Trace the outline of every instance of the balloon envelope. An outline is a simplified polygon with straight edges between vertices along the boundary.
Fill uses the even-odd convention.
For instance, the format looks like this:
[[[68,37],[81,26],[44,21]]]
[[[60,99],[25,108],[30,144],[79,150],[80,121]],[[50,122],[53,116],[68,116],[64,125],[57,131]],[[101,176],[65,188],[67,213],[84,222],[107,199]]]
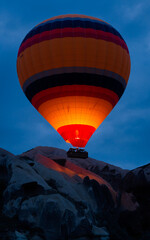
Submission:
[[[77,147],[84,147],[94,132],[107,116],[119,100],[125,90],[129,76],[130,70],[130,58],[127,46],[120,34],[109,24],[99,19],[82,15],[61,15],[63,16],[54,17],[47,20],[34,27],[26,36],[20,46],[17,59],[17,70],[20,83],[25,94],[31,103],[58,132],[66,141]]]

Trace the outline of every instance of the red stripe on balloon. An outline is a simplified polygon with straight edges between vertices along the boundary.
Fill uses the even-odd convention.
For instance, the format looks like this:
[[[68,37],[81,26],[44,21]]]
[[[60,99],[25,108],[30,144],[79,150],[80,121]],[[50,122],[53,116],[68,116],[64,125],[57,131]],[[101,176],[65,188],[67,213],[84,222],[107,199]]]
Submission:
[[[92,135],[95,131],[96,130],[93,126],[78,124],[74,124],[70,125],[66,125],[61,127],[57,129],[57,131],[63,138],[66,142],[67,140],[75,147],[85,147],[88,141]]]
[[[38,109],[40,105],[49,100],[56,98],[64,97],[69,96],[83,96],[92,97],[96,98],[103,99],[111,103],[113,107],[114,107],[119,100],[119,98],[117,94],[110,90],[105,88],[92,86],[82,85],[67,85],[65,86],[60,86],[47,89],[42,91],[38,93],[33,97],[31,102],[33,106],[37,109]]]
[[[129,53],[126,43],[121,39],[117,36],[111,33],[93,29],[86,29],[78,27],[77,28],[73,28],[55,29],[50,31],[46,31],[40,34],[37,34],[23,42],[20,47],[18,52],[18,56],[27,48],[33,45],[34,44],[39,43],[46,40],[49,40],[57,38],[70,37],[79,37],[92,38],[99,39],[112,42],[117,44],[121,46],[123,48]]]

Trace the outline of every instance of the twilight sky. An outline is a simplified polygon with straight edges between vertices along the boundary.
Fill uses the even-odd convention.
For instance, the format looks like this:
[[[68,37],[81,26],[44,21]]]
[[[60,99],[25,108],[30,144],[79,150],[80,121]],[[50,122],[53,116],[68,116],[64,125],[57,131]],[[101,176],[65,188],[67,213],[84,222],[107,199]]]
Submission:
[[[91,1],[87,0],[78,0],[74,1],[68,0],[63,0],[23,1],[18,0],[12,1],[10,0],[6,1],[2,0],[0,3],[0,67],[1,74],[0,85],[0,102],[1,106],[0,123],[0,147],[1,147],[15,154],[19,154],[32,148],[38,146],[49,146],[61,148],[68,150],[69,146],[35,109],[27,99],[21,89],[18,79],[16,69],[16,61],[18,49],[21,42],[25,36],[35,25],[48,18],[59,15],[71,13],[82,14],[100,18],[109,23],[119,31],[126,42],[129,49],[131,60],[131,72],[128,84],[124,94],[116,106],[91,138],[86,147],[90,157],[96,158],[121,167],[131,169],[150,162],[150,76],[150,4],[149,0],[140,1],[136,0],[128,0],[124,1],[118,0],[102,0],[95,0]]]

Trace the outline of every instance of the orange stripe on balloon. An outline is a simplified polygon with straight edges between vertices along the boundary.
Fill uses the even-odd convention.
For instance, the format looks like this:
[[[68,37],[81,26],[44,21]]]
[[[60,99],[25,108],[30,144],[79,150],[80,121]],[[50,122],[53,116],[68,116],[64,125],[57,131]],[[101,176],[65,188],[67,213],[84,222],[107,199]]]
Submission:
[[[17,70],[19,75],[21,70],[24,74],[20,80],[21,87],[27,79],[32,76],[40,72],[45,71],[49,69],[67,67],[88,67],[104,69],[110,71],[114,72],[118,74],[124,78],[127,83],[129,73],[124,71],[124,67],[125,59],[123,58],[123,54],[127,58],[130,65],[130,58],[126,51],[120,46],[113,43],[95,39],[86,38],[86,40],[83,38],[64,38],[62,39],[55,39],[47,41],[42,42],[34,45],[26,49],[20,56],[17,60],[20,64],[20,68]],[[105,49],[107,45],[107,50]]]
[[[85,96],[98,98],[106,100],[111,103],[113,107],[114,107],[119,100],[119,98],[117,94],[112,91],[108,89],[99,87],[83,85],[65,85],[67,86],[62,86],[50,88],[42,91],[38,93],[33,97],[31,102],[36,109],[38,109],[41,104],[45,102],[54,98],[57,98],[69,96]]]

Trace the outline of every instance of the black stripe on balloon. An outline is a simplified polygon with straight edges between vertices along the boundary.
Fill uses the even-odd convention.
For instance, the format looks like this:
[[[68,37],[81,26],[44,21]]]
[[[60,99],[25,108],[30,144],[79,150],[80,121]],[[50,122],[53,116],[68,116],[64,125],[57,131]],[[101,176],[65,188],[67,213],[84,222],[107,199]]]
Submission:
[[[100,76],[95,74],[79,73],[65,73],[63,74],[53,75],[39,79],[32,83],[28,86],[25,92],[25,94],[29,100],[31,103],[31,101],[34,96],[35,95],[43,90],[54,87],[68,85],[85,85],[101,87],[111,90],[117,94],[119,98],[121,97],[124,91],[125,87],[119,82],[113,78],[104,76]]]
[[[81,27],[82,28],[89,28],[97,30],[100,30],[105,32],[109,32],[123,39],[117,30],[114,29],[111,25],[107,24],[106,24],[95,22],[79,20],[67,20],[63,21],[59,21],[49,22],[43,26],[43,25],[37,27],[32,29],[26,36],[22,42],[22,43],[26,41],[28,39],[32,37],[37,34],[39,34],[45,31],[48,31],[56,29],[71,28]]]

